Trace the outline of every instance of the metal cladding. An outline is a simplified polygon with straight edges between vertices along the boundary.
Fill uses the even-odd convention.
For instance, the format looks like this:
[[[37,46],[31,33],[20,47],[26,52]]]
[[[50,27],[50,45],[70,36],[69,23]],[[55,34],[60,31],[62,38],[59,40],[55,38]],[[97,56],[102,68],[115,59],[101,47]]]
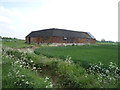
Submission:
[[[93,36],[88,32],[82,32],[69,30],[63,29],[54,28],[50,28],[50,29],[39,30],[37,31],[33,31],[25,37],[27,38],[28,37],[41,37],[54,36],[61,37],[65,37],[78,38],[76,37],[81,38],[86,38],[95,39],[94,36]]]

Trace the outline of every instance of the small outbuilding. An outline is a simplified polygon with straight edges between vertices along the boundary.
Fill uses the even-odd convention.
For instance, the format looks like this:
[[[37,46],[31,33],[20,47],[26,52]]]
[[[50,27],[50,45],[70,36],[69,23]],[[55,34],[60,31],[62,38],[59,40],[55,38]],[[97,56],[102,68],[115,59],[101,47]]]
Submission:
[[[74,43],[79,44],[83,43],[85,44],[87,43],[94,44],[96,43],[96,39],[88,32],[73,31],[71,30],[61,29],[55,28],[52,28],[48,29],[41,30],[35,31],[33,31],[29,34],[26,36],[26,42],[29,43],[39,43],[37,44],[44,43],[69,43],[73,44]]]

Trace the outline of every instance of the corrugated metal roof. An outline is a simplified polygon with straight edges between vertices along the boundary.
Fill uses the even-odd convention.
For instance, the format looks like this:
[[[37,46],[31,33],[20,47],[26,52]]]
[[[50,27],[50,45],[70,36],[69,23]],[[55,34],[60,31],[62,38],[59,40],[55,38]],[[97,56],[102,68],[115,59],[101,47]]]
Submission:
[[[86,32],[82,32],[69,30],[64,29],[50,28],[51,29],[46,29],[42,30],[34,31],[27,35],[26,37],[40,37],[53,36],[66,37],[76,37],[87,38],[91,38],[95,39],[90,33]]]

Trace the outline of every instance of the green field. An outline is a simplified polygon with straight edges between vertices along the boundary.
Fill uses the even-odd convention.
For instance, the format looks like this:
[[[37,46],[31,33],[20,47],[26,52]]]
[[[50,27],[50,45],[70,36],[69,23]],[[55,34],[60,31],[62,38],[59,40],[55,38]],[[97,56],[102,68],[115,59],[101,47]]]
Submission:
[[[24,40],[14,39],[3,39],[1,44],[2,44],[2,53],[0,53],[0,56],[2,56],[2,61],[0,61],[0,71],[0,75],[2,71],[2,88],[120,88],[120,68],[114,63],[117,63],[117,59],[118,55],[117,51],[118,47],[115,43],[109,44],[100,44],[102,43],[95,45],[73,46],[55,47],[52,47],[48,45],[43,44],[43,45],[31,44],[27,44]],[[103,67],[102,63],[97,64],[99,61],[109,67],[107,68]],[[83,67],[84,65],[88,65],[87,69]],[[35,48],[39,48],[37,49],[35,51]],[[83,66],[82,66],[78,64],[82,64]]]
[[[25,43],[25,40],[17,39],[2,39],[2,47],[4,48],[8,47],[13,48],[22,48],[34,46],[41,46],[36,44],[31,44]]]
[[[35,50],[35,53],[40,54],[41,54],[51,57],[56,57],[64,59],[69,56],[69,58],[70,56],[72,60],[76,62],[77,60],[77,62],[90,63],[96,63],[101,62],[106,65],[109,65],[110,62],[116,63],[117,65],[118,61],[118,46],[116,45],[86,45],[82,46],[74,46],[58,47],[54,47],[40,48]]]

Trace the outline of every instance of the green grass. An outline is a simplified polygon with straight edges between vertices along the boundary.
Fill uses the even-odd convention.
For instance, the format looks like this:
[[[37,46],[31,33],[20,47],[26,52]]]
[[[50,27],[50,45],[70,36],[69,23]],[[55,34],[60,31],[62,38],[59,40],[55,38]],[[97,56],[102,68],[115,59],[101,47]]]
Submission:
[[[16,48],[22,48],[32,46],[38,46],[39,48],[39,45],[33,44],[26,44],[24,40],[12,39],[8,39],[10,40],[3,39],[3,43],[2,41],[3,46],[2,61],[3,66],[2,68],[3,72],[3,76],[2,80],[3,84],[3,88],[41,88],[52,87],[53,84],[53,88],[104,88],[120,88],[120,80],[118,81],[117,81],[120,75],[114,72],[120,72],[120,70],[118,70],[116,66],[112,65],[112,67],[110,70],[100,66],[101,65],[93,65],[88,68],[89,69],[84,68],[77,64],[72,62],[68,57],[72,57],[72,60],[75,61],[85,63],[85,64],[90,62],[93,63],[100,61],[107,65],[110,61],[117,63],[117,61],[116,57],[119,57],[116,55],[117,51],[117,45],[108,45],[102,44],[97,46],[93,45],[77,46],[57,47],[51,47],[43,45],[42,48],[36,50],[34,51],[38,54],[32,53],[26,53],[18,51]],[[46,81],[45,77],[49,77],[49,80]],[[15,48],[14,49],[10,49],[5,47]],[[37,69],[33,70],[34,66]],[[97,68],[98,72],[95,71]],[[99,54],[100,55],[102,56],[100,58]],[[49,58],[49,57],[53,57],[54,58]],[[109,71],[109,73],[107,72],[105,71]],[[104,60],[109,60],[107,61]],[[112,70],[113,72],[110,71]]]
[[[96,42],[96,44],[101,45],[118,45],[118,42]]]
[[[4,47],[17,48],[21,48],[33,46],[35,45],[38,46],[40,45],[33,44],[29,44],[25,43],[25,40],[13,39],[2,39],[2,46]]]
[[[50,81],[46,81],[45,78],[41,77],[39,74],[34,71],[33,71],[29,68],[20,67],[20,64],[15,62],[17,61],[18,63],[20,59],[14,58],[10,58],[10,56],[9,55],[5,55],[4,53],[3,57],[2,70],[3,70],[2,77],[2,88],[46,88],[46,86],[49,88]]]
[[[66,59],[67,56],[71,57],[73,61],[77,62],[81,62],[86,64],[87,63],[98,63],[99,61],[106,65],[109,65],[109,62],[112,62],[117,64],[118,62],[118,46],[116,45],[86,45],[82,46],[74,46],[58,47],[49,47],[36,49],[35,52],[37,54],[41,54],[45,55],[49,57],[56,57],[64,59]]]
[[[12,87],[16,87],[11,84],[17,80],[17,82],[18,82],[22,80],[24,78],[21,78],[17,79],[15,73],[19,70],[21,76],[21,74],[26,76],[25,81],[34,82],[34,84],[35,86],[32,85],[28,87],[43,87],[47,84],[43,83],[43,81],[44,79],[41,80],[41,77],[37,74],[30,70],[29,69],[21,68],[17,65],[13,65],[12,63],[17,60],[21,61],[22,60],[21,64],[24,66],[23,62],[25,62],[31,66],[29,67],[36,67],[36,70],[40,68],[41,68],[42,71],[40,72],[44,73],[47,72],[47,75],[50,77],[56,77],[57,80],[56,85],[58,85],[53,87],[66,88],[102,88],[100,87],[109,88],[115,88],[119,87],[119,86],[116,79],[119,79],[114,77],[118,75],[112,76],[109,73],[109,77],[106,77],[108,76],[102,73],[97,73],[95,72],[89,73],[82,67],[76,64],[71,62],[70,60],[66,60],[64,61],[60,59],[52,58],[48,58],[44,56],[40,55],[38,55],[31,53],[30,54],[17,51],[11,50],[6,51],[6,53],[9,57],[7,58],[3,59],[4,76],[3,81],[4,82],[3,86]],[[6,76],[9,75],[9,71],[12,74],[11,77]],[[22,82],[23,87],[26,87],[26,85],[24,86],[24,84],[26,83]],[[8,58],[14,56],[12,57],[14,60]],[[29,62],[32,60],[33,60],[33,62]],[[105,75],[104,77],[101,75]],[[44,70],[45,68],[45,72]],[[111,78],[113,79],[110,79]],[[8,82],[10,83],[7,83]]]

